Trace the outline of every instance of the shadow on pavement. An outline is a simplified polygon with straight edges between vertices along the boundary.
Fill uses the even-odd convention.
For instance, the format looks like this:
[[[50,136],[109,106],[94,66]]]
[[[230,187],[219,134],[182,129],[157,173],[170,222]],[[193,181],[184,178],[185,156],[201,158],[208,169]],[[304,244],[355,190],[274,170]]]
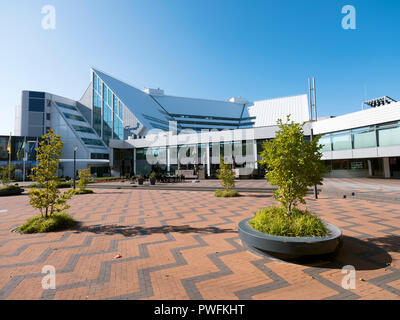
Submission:
[[[109,235],[120,234],[126,237],[130,237],[138,235],[147,235],[165,233],[171,233],[175,232],[180,233],[237,233],[237,231],[232,229],[222,229],[215,227],[194,228],[187,225],[177,226],[169,225],[153,227],[128,226],[120,225],[102,225],[82,226],[78,226],[74,228],[74,232],[91,232],[97,234],[102,234]]]
[[[330,269],[342,269],[344,266],[349,265],[353,266],[356,270],[375,270],[388,267],[392,261],[392,256],[387,252],[399,252],[400,247],[400,236],[389,235],[388,236],[379,238],[371,238],[362,240],[353,237],[345,236],[343,238],[343,245],[336,252],[331,254],[298,258],[292,258],[267,252],[262,252],[257,249],[257,254],[263,254],[271,258],[275,258],[287,262],[312,267]]]

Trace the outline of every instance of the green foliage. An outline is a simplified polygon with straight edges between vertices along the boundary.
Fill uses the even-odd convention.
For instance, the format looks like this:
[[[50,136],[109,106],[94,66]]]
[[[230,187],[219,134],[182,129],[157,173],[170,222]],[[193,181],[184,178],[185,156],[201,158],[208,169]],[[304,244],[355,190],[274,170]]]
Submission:
[[[70,182],[57,182],[57,188],[70,188],[72,185]]]
[[[151,179],[156,179],[156,175],[157,176],[155,172],[152,172],[149,177]]]
[[[91,183],[95,182],[110,181],[119,181],[122,179],[119,177],[97,177],[95,178],[91,178],[90,184]]]
[[[76,189],[74,192],[74,194],[78,195],[89,194],[93,194],[94,192],[93,190],[89,189]]]
[[[320,136],[315,137],[311,142],[304,139],[303,128],[304,124],[297,124],[290,120],[290,116],[287,116],[287,123],[283,123],[280,118],[278,121],[279,129],[274,140],[264,142],[263,147],[263,151],[260,153],[262,160],[258,161],[267,168],[266,178],[270,184],[278,186],[278,190],[274,191],[274,198],[278,200],[287,211],[287,215],[291,214],[293,210],[299,202],[305,204],[305,198],[308,188],[314,185],[322,185],[323,175],[326,169],[321,160],[322,154],[319,150],[323,147],[319,143]]]
[[[296,208],[292,208],[292,214],[288,217],[285,208],[281,207],[269,207],[258,210],[253,219],[249,221],[251,227],[260,232],[278,236],[299,237],[319,237],[327,235],[327,228],[319,218],[307,211],[303,211]]]
[[[7,186],[0,187],[0,190],[17,190],[21,189],[20,186],[16,185],[5,185]]]
[[[68,188],[72,187],[72,186],[71,182],[59,181],[61,182],[57,182],[57,188]],[[35,183],[36,184],[31,184],[24,187],[28,188],[42,188],[46,187],[44,185],[40,185]]]
[[[0,182],[5,186],[11,182],[11,180],[13,180],[15,176],[15,169],[14,165],[10,164],[5,165],[7,166],[0,167]]]
[[[235,190],[216,190],[214,195],[217,197],[238,197],[241,195]]]
[[[82,169],[78,171],[79,181],[78,179],[77,185],[80,190],[85,190],[90,181],[91,178],[90,169],[86,168],[88,169]]]
[[[62,155],[61,150],[64,144],[61,140],[61,136],[54,134],[54,130],[49,130],[47,134],[42,137],[43,140],[39,142],[39,145],[37,149],[37,157],[38,165],[32,169],[33,174],[29,177],[35,182],[37,186],[30,189],[30,204],[35,208],[39,209],[41,213],[46,218],[55,213],[59,213],[69,208],[69,207],[66,203],[73,195],[73,191],[71,190],[61,194],[58,188],[59,178],[56,176],[58,168],[59,159]]]
[[[231,168],[231,165],[225,163],[223,158],[224,157],[220,156],[220,167],[217,171],[217,176],[220,180],[220,182],[223,188],[227,191],[232,190],[235,186],[235,175]]]
[[[47,218],[42,216],[43,215],[38,215],[30,219],[24,224],[17,229],[19,233],[28,233],[26,234],[34,233],[38,233],[59,231],[64,230],[70,228],[76,224],[76,222],[71,216],[66,213],[57,213],[52,215]]]

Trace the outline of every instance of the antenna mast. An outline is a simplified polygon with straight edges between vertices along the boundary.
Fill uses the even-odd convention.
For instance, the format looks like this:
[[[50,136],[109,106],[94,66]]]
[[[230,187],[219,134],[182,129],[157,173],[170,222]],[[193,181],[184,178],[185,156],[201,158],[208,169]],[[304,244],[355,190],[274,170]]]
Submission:
[[[311,80],[311,78],[308,78],[309,88],[309,93],[310,115],[310,119],[313,120],[317,121],[317,116],[316,97],[316,89],[315,80],[314,76]]]

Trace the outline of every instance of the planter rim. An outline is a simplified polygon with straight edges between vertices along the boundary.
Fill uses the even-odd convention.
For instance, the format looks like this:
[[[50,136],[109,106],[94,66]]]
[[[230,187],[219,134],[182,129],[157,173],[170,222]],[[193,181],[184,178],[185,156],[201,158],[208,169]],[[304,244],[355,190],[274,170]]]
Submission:
[[[329,241],[341,236],[342,234],[341,230],[336,226],[325,221],[322,221],[325,226],[327,227],[328,231],[328,235],[320,237],[298,237],[280,236],[263,233],[253,228],[249,224],[249,222],[253,217],[241,221],[239,224],[242,227],[242,231],[247,232],[245,231],[251,232],[253,236],[255,236],[269,240],[275,240],[283,242],[300,242],[298,243],[307,242],[314,242]]]
[[[263,251],[281,254],[291,256],[300,256],[317,255],[331,253],[341,246],[342,242],[342,233],[339,228],[327,222],[323,221],[328,230],[328,235],[320,237],[298,237],[278,236],[262,233],[252,228],[248,222],[253,218],[248,218],[241,221],[238,226],[238,233],[241,240],[249,246]]]

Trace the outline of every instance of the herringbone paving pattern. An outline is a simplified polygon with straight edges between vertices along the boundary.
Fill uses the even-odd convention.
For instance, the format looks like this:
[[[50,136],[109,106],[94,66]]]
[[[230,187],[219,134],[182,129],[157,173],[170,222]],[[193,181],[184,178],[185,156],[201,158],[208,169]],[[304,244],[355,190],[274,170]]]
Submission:
[[[308,207],[326,220],[342,228],[344,235],[344,246],[334,259],[291,263],[253,253],[243,246],[237,234],[237,223],[243,219],[252,216],[257,209],[272,204],[274,199],[267,195],[248,194],[234,199],[215,198],[211,192],[144,190],[115,190],[96,189],[96,194],[77,196],[71,202],[70,214],[83,223],[78,228],[64,232],[33,235],[20,235],[10,231],[37,213],[29,205],[27,196],[0,198],[0,299],[400,299],[400,205],[355,199],[340,199],[323,196],[319,200],[308,199]],[[42,267],[49,264],[56,268],[56,289],[42,290]],[[346,265],[353,265],[356,269],[356,289],[344,290],[341,285],[344,275],[341,268]],[[114,258],[118,254],[122,256],[118,259]]]

